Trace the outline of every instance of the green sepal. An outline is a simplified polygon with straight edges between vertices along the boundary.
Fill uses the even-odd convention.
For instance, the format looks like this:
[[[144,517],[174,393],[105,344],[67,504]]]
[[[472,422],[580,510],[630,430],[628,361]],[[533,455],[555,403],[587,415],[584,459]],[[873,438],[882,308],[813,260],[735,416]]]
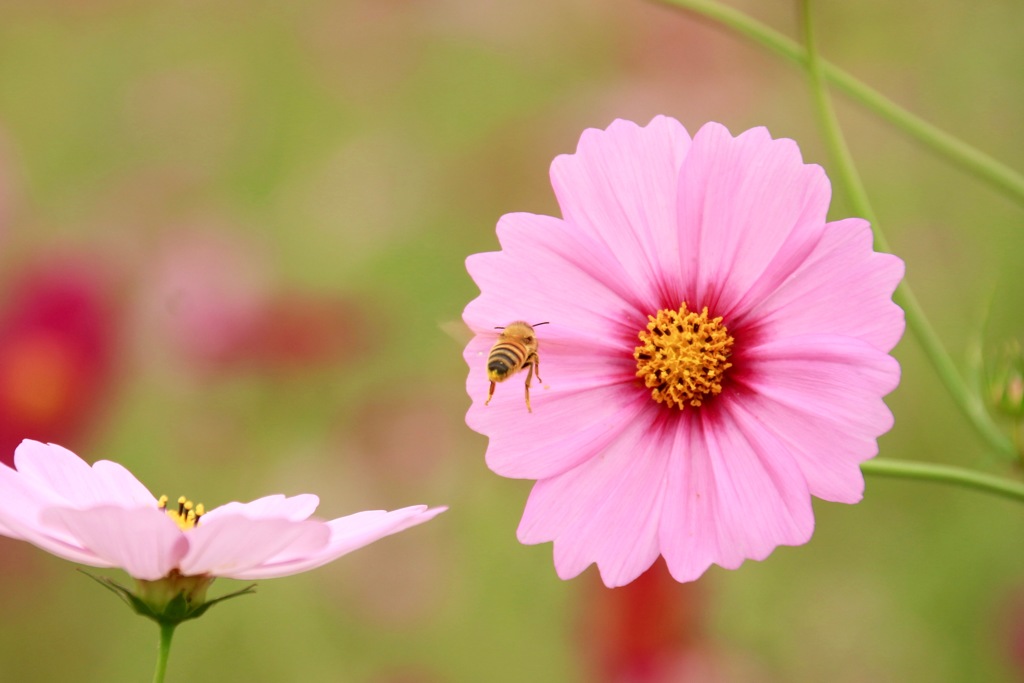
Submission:
[[[94,575],[80,568],[79,571],[114,593],[136,613],[163,625],[175,626],[182,622],[200,617],[213,605],[238,596],[255,593],[255,583],[237,591],[209,600],[205,598],[206,590],[214,577],[184,577],[173,575],[161,580],[153,582],[137,580],[140,593],[145,593],[149,599],[140,596],[131,590],[108,578]],[[159,599],[154,599],[154,586],[163,589]]]

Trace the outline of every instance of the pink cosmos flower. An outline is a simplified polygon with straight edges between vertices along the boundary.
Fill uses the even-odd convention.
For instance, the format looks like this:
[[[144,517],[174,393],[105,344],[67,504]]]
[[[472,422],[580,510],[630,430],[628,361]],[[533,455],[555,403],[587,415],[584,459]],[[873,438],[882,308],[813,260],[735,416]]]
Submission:
[[[553,542],[556,573],[567,580],[596,562],[606,586],[630,583],[662,555],[676,581],[695,580],[713,563],[732,570],[748,558],[762,560],[777,546],[805,544],[814,530],[811,496],[851,504],[861,499],[864,481],[857,465],[877,454],[877,437],[892,427],[893,417],[881,399],[899,384],[899,364],[888,354],[904,332],[903,314],[890,298],[904,271],[900,258],[873,252],[870,226],[860,218],[826,222],[831,186],[820,166],[803,164],[797,144],[756,127],[734,138],[721,124],[707,123],[693,137],[676,120],[658,116],[646,128],[618,119],[606,130],[586,130],[575,154],[556,157],[550,172],[563,219],[522,213],[505,215],[496,227],[502,251],[469,256],[466,266],[482,293],[466,307],[463,318],[476,335],[465,349],[471,405],[466,418],[469,427],[489,437],[488,467],[506,477],[536,479],[518,530],[521,543]],[[527,411],[521,387],[525,370],[498,386],[488,406],[487,354],[498,333],[493,328],[518,320],[551,323],[535,329],[544,382],[532,386],[532,413]]]
[[[15,450],[15,469],[0,464],[0,534],[24,540],[65,559],[94,567],[119,567],[142,581],[156,581],[172,576],[216,576],[248,580],[280,577],[313,569],[386,536],[427,521],[445,509],[419,505],[392,511],[367,511],[328,521],[310,518],[319,501],[316,495],[304,494],[291,497],[272,495],[247,503],[232,502],[206,512],[182,500],[181,510],[165,509],[166,497],[158,501],[127,469],[113,462],[101,460],[91,466],[61,446],[25,440]]]

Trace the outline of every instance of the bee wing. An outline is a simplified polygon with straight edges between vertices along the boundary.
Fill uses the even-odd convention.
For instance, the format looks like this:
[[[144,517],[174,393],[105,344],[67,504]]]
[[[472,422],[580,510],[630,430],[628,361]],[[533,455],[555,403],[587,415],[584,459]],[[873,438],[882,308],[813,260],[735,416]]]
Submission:
[[[474,335],[471,329],[461,320],[449,320],[438,323],[438,325],[442,332],[463,347],[473,339]]]

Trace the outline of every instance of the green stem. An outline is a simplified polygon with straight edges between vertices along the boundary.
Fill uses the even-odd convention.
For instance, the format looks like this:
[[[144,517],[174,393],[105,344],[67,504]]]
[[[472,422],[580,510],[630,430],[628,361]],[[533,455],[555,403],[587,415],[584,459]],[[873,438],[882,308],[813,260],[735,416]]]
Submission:
[[[158,648],[158,657],[156,670],[153,679],[153,683],[163,683],[165,676],[169,657],[171,642],[176,624],[164,623],[160,623],[160,640]]]
[[[811,18],[811,0],[801,0],[801,18],[807,55],[806,66],[810,76],[812,93],[816,112],[841,183],[845,187],[854,210],[871,223],[874,231],[876,246],[882,251],[890,251],[888,244],[879,227],[864,186],[854,164],[825,84],[820,56],[818,53]]]
[[[1018,501],[1024,503],[1024,484],[1014,481],[958,467],[928,463],[877,458],[860,464],[864,474],[942,482],[979,490]]]
[[[822,60],[821,68],[825,78],[830,84],[937,154],[1024,205],[1024,176],[974,147],[919,118],[861,81],[830,63]],[[786,36],[734,9],[710,0],[659,0],[667,4],[693,12],[720,24],[802,66],[806,66],[809,56],[804,48]]]
[[[973,427],[994,450],[1009,459],[1017,458],[1014,444],[993,421],[979,395],[968,386],[935,332],[908,284],[904,280],[896,290],[894,299],[904,310],[908,326],[919,341],[941,380]],[[810,0],[802,0],[800,4],[802,25],[806,47],[806,65],[810,78],[815,107],[826,142],[841,184],[845,187],[855,212],[871,223],[877,247],[883,251],[890,251],[859,174],[854,164],[825,84],[823,63],[818,53],[811,18]]]

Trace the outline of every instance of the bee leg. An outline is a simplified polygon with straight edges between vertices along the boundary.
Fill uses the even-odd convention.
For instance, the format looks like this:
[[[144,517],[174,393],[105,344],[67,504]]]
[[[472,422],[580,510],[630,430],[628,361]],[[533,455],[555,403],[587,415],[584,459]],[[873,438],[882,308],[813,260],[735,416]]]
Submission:
[[[496,383],[491,380],[489,389],[488,396],[485,402],[485,406],[488,405],[493,396],[495,389]]]
[[[536,374],[538,382],[543,382],[543,381],[539,374],[539,355],[535,353],[533,355],[533,365],[536,369]]]
[[[532,413],[532,409],[530,403],[529,391],[532,377],[534,373],[534,362],[529,362],[529,368],[525,383],[525,396],[526,404],[528,412]]]

